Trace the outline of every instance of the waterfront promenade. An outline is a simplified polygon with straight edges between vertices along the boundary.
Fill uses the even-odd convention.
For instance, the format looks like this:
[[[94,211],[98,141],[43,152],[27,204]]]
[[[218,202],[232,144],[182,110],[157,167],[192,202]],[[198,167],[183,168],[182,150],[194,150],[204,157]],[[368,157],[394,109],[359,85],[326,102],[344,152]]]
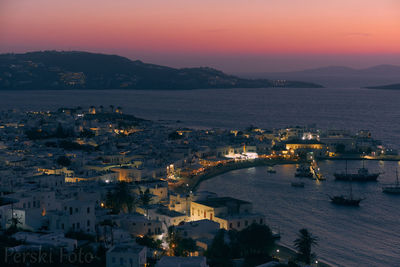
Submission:
[[[216,166],[207,168],[203,173],[187,178],[183,178],[176,184],[170,187],[177,193],[187,193],[191,191],[194,192],[201,183],[206,180],[210,179],[214,177],[234,170],[254,167],[261,166],[270,166],[284,164],[297,164],[307,162],[297,159],[271,158],[267,157],[262,157],[255,159],[241,160],[229,162]],[[385,156],[375,157],[356,155],[350,155],[346,156],[342,156],[336,157],[318,158],[317,161],[332,160],[370,160],[393,161],[400,161],[400,156]]]
[[[254,167],[261,166],[271,166],[281,164],[295,164],[300,162],[297,160],[280,159],[266,158],[257,158],[259,159],[244,160],[229,162],[225,164],[213,167],[208,168],[201,174],[188,178],[184,178],[176,185],[172,187],[175,192],[180,193],[187,193],[191,191],[195,191],[202,182],[206,180],[210,179],[214,177],[234,170]]]

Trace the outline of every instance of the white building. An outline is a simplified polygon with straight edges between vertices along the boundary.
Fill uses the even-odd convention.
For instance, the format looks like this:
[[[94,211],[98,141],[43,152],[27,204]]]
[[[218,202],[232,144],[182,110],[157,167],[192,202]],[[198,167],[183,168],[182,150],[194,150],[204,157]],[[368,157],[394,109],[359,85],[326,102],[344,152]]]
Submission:
[[[164,256],[157,262],[156,267],[207,267],[206,258],[204,257],[176,257]]]
[[[59,248],[63,248],[70,252],[77,248],[77,240],[69,238],[66,238],[62,232],[46,234],[26,232],[16,232],[12,237],[27,244],[56,247]]]
[[[89,233],[95,233],[95,224],[96,220],[95,211],[95,206],[93,202],[86,201],[72,200],[67,200],[62,202],[62,210],[52,211],[48,212],[47,215],[49,222],[49,230],[53,231],[58,230],[64,231],[65,233],[70,231],[79,232],[81,231]]]
[[[121,243],[123,244],[118,244],[112,247],[107,251],[106,256],[106,266],[109,267],[131,266],[132,267],[141,267],[146,265],[147,249],[146,247],[143,247],[133,243],[127,244]]]

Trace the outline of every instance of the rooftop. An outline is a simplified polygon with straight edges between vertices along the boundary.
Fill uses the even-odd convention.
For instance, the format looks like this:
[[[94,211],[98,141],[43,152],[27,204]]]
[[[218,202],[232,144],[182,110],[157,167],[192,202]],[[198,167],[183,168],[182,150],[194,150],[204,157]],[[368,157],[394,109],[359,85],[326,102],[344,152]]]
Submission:
[[[165,215],[171,217],[178,217],[185,216],[185,214],[181,213],[175,211],[162,208],[158,209],[157,208],[157,213],[160,214]]]
[[[139,253],[145,248],[139,245],[130,243],[128,244],[121,243],[114,246],[108,250],[108,253],[124,253],[128,252],[133,253]]]
[[[317,141],[319,140],[307,140],[295,139],[291,139],[293,140],[289,140],[283,143],[286,144],[322,144],[324,143]]]
[[[234,204],[239,205],[248,204],[252,204],[249,202],[245,201],[229,197],[219,197],[217,198],[211,198],[204,200],[199,201],[195,201],[196,203],[207,206],[216,208],[217,207],[222,207]]]
[[[167,267],[171,266],[172,267],[185,267],[202,266],[202,264],[206,262],[206,258],[204,257],[177,257],[165,256],[160,259],[156,266],[160,266]]]

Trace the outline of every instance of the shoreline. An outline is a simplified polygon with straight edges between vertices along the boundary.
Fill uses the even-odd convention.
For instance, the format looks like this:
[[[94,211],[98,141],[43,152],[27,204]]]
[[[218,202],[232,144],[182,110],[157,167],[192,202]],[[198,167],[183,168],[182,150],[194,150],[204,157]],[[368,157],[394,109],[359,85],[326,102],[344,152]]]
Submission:
[[[275,251],[274,255],[278,256],[278,258],[283,258],[281,259],[288,260],[295,259],[297,254],[297,251],[289,246],[281,243],[278,241],[276,244],[276,248],[279,249],[279,253]],[[337,265],[335,265],[323,259],[318,259],[317,257],[318,263],[319,264],[311,264],[311,266],[326,267],[337,267]]]
[[[202,182],[213,178],[219,175],[235,170],[244,169],[253,167],[264,166],[270,166],[288,164],[299,164],[304,162],[304,161],[297,160],[275,159],[257,158],[257,159],[234,162],[221,166],[213,167],[208,171],[200,175],[189,178],[183,178],[182,183],[173,188],[174,191],[181,194],[190,191],[195,192]],[[336,161],[343,160],[357,160],[388,161],[400,161],[400,155],[399,158],[389,157],[391,158],[373,158],[351,157],[320,158],[317,159],[317,161],[321,161],[332,160]]]
[[[261,159],[248,160],[246,161],[229,163],[225,165],[217,167],[213,167],[205,173],[191,178],[184,178],[182,183],[174,188],[172,189],[177,193],[186,193],[189,191],[195,192],[199,186],[202,182],[231,171],[261,166],[271,166],[285,164],[296,164],[300,162],[296,160],[287,160],[265,159],[261,158]]]
[[[316,159],[321,161],[324,160],[363,160],[382,161],[400,161],[400,155],[392,155],[375,157],[369,156],[365,156],[363,157],[359,155],[346,155],[348,156],[329,157],[319,157]]]

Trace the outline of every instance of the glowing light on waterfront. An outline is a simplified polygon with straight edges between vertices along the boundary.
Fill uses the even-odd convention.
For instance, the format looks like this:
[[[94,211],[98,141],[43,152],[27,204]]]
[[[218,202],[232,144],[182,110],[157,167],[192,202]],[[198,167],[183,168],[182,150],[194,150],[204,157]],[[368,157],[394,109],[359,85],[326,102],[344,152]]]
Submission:
[[[254,152],[247,152],[243,153],[240,153],[242,154],[236,153],[231,153],[224,156],[227,158],[236,159],[249,160],[258,158],[258,154]]]

